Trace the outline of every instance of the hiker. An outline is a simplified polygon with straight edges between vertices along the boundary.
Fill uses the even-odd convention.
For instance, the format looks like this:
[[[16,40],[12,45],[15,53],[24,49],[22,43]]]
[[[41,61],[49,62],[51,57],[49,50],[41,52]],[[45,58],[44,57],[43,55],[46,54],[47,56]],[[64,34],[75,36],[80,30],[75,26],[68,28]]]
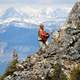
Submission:
[[[43,49],[47,46],[48,46],[48,43],[49,33],[47,33],[44,29],[44,25],[42,24],[40,24],[38,34],[38,39],[40,48],[44,48]]]

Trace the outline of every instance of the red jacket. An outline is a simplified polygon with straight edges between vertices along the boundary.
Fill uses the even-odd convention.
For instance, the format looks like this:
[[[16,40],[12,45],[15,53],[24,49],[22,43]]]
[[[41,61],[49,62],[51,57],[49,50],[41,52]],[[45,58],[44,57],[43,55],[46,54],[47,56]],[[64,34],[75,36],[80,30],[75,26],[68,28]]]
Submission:
[[[38,34],[41,39],[41,42],[42,40],[44,44],[47,40],[49,36],[49,34],[45,31],[41,29],[40,28]]]

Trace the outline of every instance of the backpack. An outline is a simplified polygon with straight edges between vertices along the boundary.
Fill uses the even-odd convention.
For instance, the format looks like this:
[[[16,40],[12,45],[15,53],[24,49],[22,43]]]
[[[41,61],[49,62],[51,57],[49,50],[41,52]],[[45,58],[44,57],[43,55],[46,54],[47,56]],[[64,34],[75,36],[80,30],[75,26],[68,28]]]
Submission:
[[[49,33],[44,32],[47,33],[45,35],[40,38],[42,38],[42,42],[45,43],[49,37],[50,36]]]

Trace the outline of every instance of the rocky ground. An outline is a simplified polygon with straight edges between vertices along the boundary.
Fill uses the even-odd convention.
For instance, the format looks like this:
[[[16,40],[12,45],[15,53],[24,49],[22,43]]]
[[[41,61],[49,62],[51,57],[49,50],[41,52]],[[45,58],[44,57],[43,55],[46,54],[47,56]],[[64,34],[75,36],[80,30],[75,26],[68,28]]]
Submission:
[[[7,78],[10,78],[10,80],[49,80],[48,77],[49,77],[53,74],[52,73],[54,70],[52,66],[53,65],[57,63],[61,64],[62,68],[62,69],[67,76],[69,77],[70,71],[74,65],[77,66],[77,64],[80,64],[80,2],[77,2],[73,7],[71,12],[70,13],[68,18],[65,23],[62,27],[59,32],[59,36],[58,39],[54,40],[55,39],[54,37],[52,41],[49,45],[49,47],[47,47],[44,51],[40,50],[36,53],[31,56],[28,57],[27,60],[26,60],[20,64],[17,64],[17,71],[14,72],[12,76],[9,76],[4,79],[7,80]]]

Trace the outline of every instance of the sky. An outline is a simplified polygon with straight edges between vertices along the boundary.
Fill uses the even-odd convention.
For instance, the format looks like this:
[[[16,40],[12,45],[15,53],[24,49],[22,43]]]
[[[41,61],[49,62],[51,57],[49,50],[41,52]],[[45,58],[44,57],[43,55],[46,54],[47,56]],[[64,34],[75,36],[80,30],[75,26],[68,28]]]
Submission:
[[[7,6],[14,5],[14,6],[17,5],[34,5],[38,6],[45,5],[53,5],[58,4],[58,5],[62,4],[60,5],[65,4],[73,4],[73,3],[77,1],[75,0],[0,0],[0,5],[4,6],[4,8],[7,4]]]
[[[32,6],[38,7],[47,6],[48,7],[56,5],[58,6],[61,5],[65,6],[66,5],[71,5],[71,6],[77,1],[75,0],[0,0],[0,15],[2,11],[3,10],[10,7],[21,8],[25,9],[26,6],[34,7]]]
[[[75,0],[0,0],[0,4],[31,4],[32,5],[33,4],[38,5],[38,4],[42,5],[42,4],[46,5],[51,4],[71,4],[75,2]]]

